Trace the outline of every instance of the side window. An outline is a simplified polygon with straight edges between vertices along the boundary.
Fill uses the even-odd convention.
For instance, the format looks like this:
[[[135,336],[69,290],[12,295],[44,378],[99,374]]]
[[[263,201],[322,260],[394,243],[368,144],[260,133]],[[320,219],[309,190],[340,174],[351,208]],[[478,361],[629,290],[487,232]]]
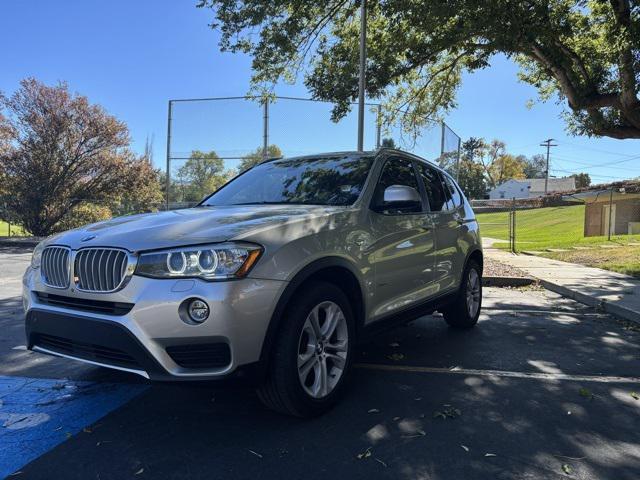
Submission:
[[[444,182],[448,195],[447,206],[449,210],[459,207],[462,203],[462,198],[458,189],[453,181],[450,177],[446,175],[442,175]]]
[[[407,186],[413,188],[419,194],[418,182],[411,161],[403,158],[390,158],[385,164],[380,176],[374,193],[373,204],[375,210],[385,213],[419,213],[423,210],[422,205],[414,203],[407,204],[405,207],[394,205],[393,210],[386,208],[384,200],[384,193],[387,188],[393,186]]]
[[[425,187],[431,211],[434,212],[438,212],[446,210],[446,202],[447,198],[441,181],[440,176],[436,170],[422,163],[418,163],[418,168]]]

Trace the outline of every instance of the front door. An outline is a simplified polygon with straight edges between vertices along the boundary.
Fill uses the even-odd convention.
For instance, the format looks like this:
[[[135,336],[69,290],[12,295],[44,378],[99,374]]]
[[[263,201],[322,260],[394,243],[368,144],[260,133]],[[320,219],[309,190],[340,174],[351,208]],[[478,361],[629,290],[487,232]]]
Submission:
[[[374,320],[399,311],[429,297],[432,293],[435,252],[434,232],[430,217],[427,213],[427,203],[421,195],[422,205],[403,208],[386,209],[384,203],[384,192],[386,188],[397,185],[408,186],[420,192],[413,161],[403,157],[393,156],[386,159],[375,189],[371,207],[371,221],[374,240],[369,249],[370,260],[375,270],[375,298],[372,303]]]

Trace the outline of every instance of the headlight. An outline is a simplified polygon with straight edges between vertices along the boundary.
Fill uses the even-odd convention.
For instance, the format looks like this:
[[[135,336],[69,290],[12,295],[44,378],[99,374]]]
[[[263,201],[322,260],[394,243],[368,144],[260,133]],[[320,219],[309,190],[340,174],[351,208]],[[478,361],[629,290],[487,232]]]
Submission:
[[[44,249],[44,242],[39,242],[32,253],[31,266],[34,269],[40,268],[42,253]]]
[[[256,245],[243,243],[224,243],[218,244],[176,248],[167,250],[142,253],[139,257],[135,273],[139,275],[157,278],[176,278],[193,277],[211,280],[238,278],[244,277],[255,263],[262,252],[262,248]]]

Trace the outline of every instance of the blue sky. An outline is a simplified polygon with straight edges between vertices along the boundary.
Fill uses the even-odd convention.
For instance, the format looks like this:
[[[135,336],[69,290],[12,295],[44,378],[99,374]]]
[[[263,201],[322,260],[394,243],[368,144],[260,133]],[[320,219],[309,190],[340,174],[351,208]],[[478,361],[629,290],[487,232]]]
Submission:
[[[33,76],[47,83],[66,80],[72,89],[87,96],[127,123],[131,131],[134,149],[142,151],[147,135],[154,138],[155,163],[162,167],[165,162],[167,99],[178,98],[244,95],[247,91],[251,60],[243,56],[219,53],[217,46],[218,35],[207,26],[211,19],[211,11],[195,9],[195,0],[139,0],[135,1],[113,0],[106,2],[71,0],[54,2],[34,0],[30,2],[7,1],[0,4],[0,42],[3,46],[0,73],[0,90],[7,94],[15,90],[21,77]],[[535,89],[516,80],[516,67],[505,58],[497,57],[492,67],[466,77],[458,98],[459,107],[446,120],[463,139],[471,136],[503,139],[511,153],[530,155],[544,152],[539,142],[551,136],[560,145],[552,150],[552,174],[561,176],[580,171],[589,171],[595,183],[640,176],[640,140],[592,139],[568,136],[559,115],[561,107],[553,103],[539,104],[532,109],[525,108],[527,100],[535,97]],[[212,104],[177,105],[174,114],[174,157],[193,148],[214,148],[223,155],[236,156],[261,145],[262,125],[261,112],[254,104],[241,101]],[[283,146],[286,154],[355,148],[355,114],[336,126],[328,121],[329,105],[284,101],[271,107],[271,141]],[[439,145],[439,131],[426,132],[416,151],[428,157]],[[304,86],[300,85],[278,87],[279,95],[308,96]],[[368,128],[365,142],[369,147],[374,141],[373,128]]]

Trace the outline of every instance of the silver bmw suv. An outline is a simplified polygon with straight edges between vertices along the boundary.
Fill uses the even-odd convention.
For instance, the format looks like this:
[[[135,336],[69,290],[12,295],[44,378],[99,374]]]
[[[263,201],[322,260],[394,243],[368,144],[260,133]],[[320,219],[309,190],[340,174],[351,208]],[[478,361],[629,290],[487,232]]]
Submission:
[[[356,342],[384,326],[413,319],[438,310],[452,328],[474,327],[481,309],[483,259],[478,226],[470,205],[452,178],[433,164],[403,151],[383,149],[372,152],[343,152],[265,161],[235,178],[193,208],[117,218],[52,236],[38,245],[22,282],[28,349],[134,373],[152,380],[205,380],[240,377],[252,378],[262,401],[275,410],[298,416],[317,415],[332,406],[343,393],[354,355]]]

